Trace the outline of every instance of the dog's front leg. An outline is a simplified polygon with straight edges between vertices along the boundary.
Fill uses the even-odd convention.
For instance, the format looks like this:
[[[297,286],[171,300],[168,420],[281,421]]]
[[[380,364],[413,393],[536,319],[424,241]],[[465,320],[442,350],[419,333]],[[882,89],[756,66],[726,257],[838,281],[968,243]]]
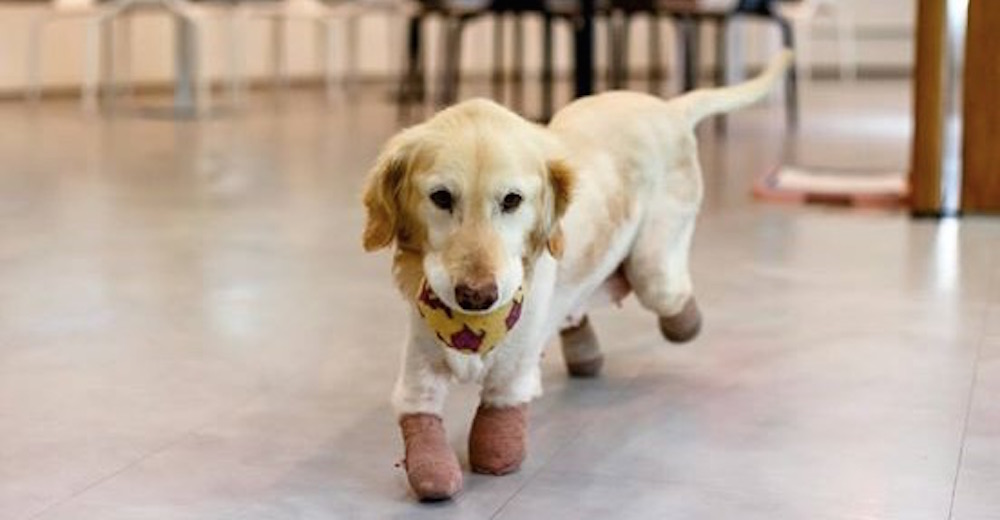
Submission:
[[[469,435],[469,460],[473,471],[487,474],[504,475],[518,470],[526,456],[528,403],[541,394],[540,363],[540,348],[533,348],[519,356],[499,357],[484,380],[480,406],[477,410]]]
[[[398,417],[405,448],[404,464],[411,487],[421,500],[443,500],[451,497],[462,489],[462,475],[458,460],[448,441],[441,417],[450,379],[450,375],[440,350],[414,310],[411,317],[410,338],[405,349],[401,369],[393,395],[393,403]]]

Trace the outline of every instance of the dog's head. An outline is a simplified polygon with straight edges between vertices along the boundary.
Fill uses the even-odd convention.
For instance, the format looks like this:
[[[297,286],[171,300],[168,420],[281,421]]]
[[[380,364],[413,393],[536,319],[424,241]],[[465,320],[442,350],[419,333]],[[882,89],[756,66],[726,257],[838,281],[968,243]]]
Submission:
[[[396,243],[398,249],[419,256],[427,284],[447,306],[473,313],[486,313],[508,303],[529,276],[535,260],[547,251],[557,258],[561,256],[563,244],[559,221],[569,203],[574,175],[560,158],[554,138],[544,129],[491,102],[476,99],[445,110],[423,124],[405,130],[389,141],[370,174],[364,196],[368,216],[363,239],[365,250],[373,251]]]

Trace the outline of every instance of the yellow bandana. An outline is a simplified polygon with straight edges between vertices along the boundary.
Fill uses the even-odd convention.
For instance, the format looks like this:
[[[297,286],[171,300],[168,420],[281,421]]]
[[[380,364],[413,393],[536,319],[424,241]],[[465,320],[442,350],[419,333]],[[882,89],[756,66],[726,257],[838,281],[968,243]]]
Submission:
[[[498,344],[516,324],[520,318],[523,299],[523,291],[520,287],[510,302],[489,314],[466,314],[451,308],[438,298],[425,280],[418,293],[416,303],[418,311],[443,346],[467,354],[477,354],[484,356]]]

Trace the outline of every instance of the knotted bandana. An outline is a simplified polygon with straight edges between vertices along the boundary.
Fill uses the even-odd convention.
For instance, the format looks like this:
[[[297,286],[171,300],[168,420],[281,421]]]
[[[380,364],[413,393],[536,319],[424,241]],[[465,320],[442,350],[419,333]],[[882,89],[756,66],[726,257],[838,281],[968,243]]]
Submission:
[[[523,300],[523,291],[520,287],[510,302],[487,314],[467,314],[447,306],[433,291],[425,280],[421,285],[416,302],[418,311],[443,346],[467,354],[477,354],[483,357],[494,348],[516,324],[520,318]]]

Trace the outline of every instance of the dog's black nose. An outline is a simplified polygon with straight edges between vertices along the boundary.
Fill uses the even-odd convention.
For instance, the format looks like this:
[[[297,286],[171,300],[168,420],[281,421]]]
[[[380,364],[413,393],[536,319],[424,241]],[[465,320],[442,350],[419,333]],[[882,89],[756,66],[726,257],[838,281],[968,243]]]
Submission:
[[[495,303],[498,297],[498,291],[497,286],[493,281],[486,284],[474,286],[463,283],[456,285],[455,290],[456,301],[462,309],[472,311],[479,311],[487,309]]]

